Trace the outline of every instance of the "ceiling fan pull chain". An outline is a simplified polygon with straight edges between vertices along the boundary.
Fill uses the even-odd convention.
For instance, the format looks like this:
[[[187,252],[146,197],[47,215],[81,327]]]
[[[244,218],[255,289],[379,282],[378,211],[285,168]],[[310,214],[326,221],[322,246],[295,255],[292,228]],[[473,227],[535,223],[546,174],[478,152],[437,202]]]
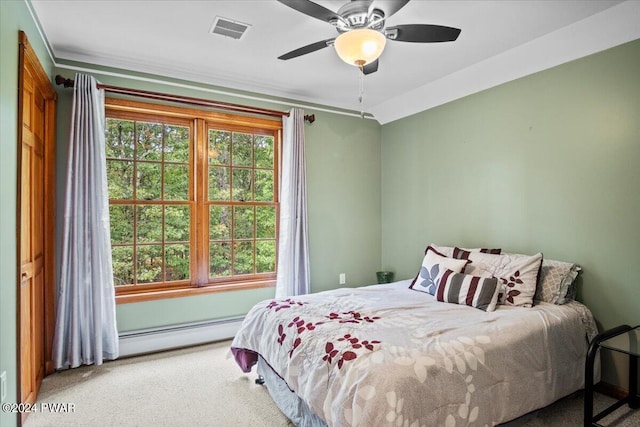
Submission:
[[[358,68],[359,78],[359,98],[358,98],[360,106],[360,115],[363,119],[365,114],[364,109],[364,74],[361,66]]]

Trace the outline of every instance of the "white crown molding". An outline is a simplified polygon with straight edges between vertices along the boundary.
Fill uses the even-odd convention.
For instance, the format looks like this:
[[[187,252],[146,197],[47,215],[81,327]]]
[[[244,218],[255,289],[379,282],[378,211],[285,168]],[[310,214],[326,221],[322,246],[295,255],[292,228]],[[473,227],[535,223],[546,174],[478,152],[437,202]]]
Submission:
[[[604,11],[536,39],[435,81],[371,107],[370,111],[381,124],[385,124],[513,80],[634,40],[640,38],[640,0],[628,0]]]

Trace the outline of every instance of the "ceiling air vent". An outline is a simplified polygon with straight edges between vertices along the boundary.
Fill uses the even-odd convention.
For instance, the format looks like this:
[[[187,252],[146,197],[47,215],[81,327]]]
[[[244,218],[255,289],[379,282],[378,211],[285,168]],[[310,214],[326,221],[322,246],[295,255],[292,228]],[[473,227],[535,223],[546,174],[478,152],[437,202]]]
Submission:
[[[211,31],[212,34],[216,34],[228,37],[235,39],[239,39],[243,36],[250,26],[251,25],[221,17],[216,17],[212,26]]]

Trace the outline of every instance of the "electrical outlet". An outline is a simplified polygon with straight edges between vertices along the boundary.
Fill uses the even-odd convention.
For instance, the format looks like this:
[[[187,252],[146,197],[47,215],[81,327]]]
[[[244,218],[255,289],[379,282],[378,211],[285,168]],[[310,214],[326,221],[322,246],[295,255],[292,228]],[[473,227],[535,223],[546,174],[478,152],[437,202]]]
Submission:
[[[346,274],[344,273],[340,273],[339,278],[339,284],[342,285],[346,284]]]
[[[3,371],[0,375],[0,402],[3,404],[6,398],[6,384],[7,376],[6,371]]]

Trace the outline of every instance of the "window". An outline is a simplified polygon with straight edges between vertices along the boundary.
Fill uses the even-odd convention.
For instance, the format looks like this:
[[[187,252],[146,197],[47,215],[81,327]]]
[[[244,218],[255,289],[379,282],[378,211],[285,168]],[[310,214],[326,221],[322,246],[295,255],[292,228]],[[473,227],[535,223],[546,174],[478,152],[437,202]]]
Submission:
[[[274,138],[271,136],[226,130],[209,127],[208,132],[209,145],[208,194],[209,228],[210,244],[209,248],[210,278],[214,280],[235,275],[268,273],[275,271],[276,235],[276,205],[274,195]]]
[[[272,285],[275,280],[277,254],[278,182],[278,152],[281,121],[245,117],[112,99],[107,99],[106,148],[114,279],[119,300],[140,300],[183,293],[209,291],[239,287]]]

